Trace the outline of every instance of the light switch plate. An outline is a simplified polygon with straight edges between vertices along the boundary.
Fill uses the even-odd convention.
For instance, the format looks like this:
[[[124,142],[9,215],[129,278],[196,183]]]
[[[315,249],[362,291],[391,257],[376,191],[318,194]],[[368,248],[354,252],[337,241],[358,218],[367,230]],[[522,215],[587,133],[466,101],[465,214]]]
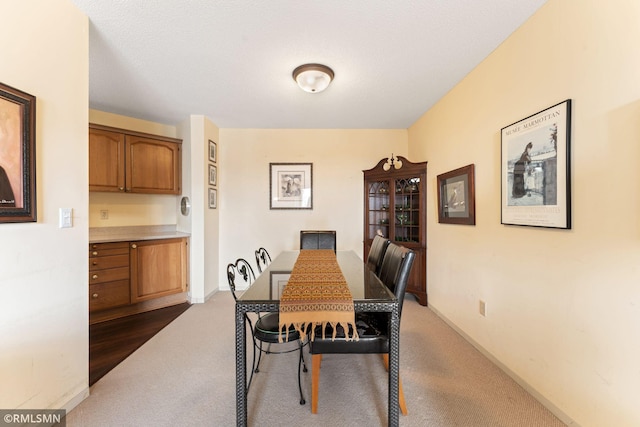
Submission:
[[[59,211],[59,227],[62,228],[70,228],[73,226],[72,223],[72,208],[60,208]]]

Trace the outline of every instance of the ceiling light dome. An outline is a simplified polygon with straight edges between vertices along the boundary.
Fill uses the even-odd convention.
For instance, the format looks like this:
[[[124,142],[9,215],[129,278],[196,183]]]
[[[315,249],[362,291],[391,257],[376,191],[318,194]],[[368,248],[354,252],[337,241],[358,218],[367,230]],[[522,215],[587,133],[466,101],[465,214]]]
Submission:
[[[332,69],[322,64],[305,64],[296,68],[293,72],[293,77],[301,89],[310,93],[319,93],[326,89],[334,77],[334,73]]]

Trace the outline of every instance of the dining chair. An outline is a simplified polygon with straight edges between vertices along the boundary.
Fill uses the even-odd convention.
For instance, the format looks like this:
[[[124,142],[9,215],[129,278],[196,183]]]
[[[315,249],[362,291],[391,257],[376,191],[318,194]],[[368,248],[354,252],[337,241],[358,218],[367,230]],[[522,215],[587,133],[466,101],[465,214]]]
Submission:
[[[336,230],[300,230],[300,249],[331,249],[336,251]]]
[[[389,362],[390,313],[381,312],[377,313],[356,313],[356,327],[359,337],[357,341],[346,341],[344,328],[337,326],[335,339],[332,338],[333,328],[327,325],[323,335],[322,327],[317,327],[314,340],[309,342],[309,350],[312,355],[312,388],[311,407],[312,413],[317,414],[320,370],[323,354],[381,354],[387,371]],[[415,257],[415,252],[402,246],[393,243],[389,243],[382,262],[379,275],[381,280],[394,294],[398,301],[398,313],[401,319],[402,307],[408,280]],[[407,410],[401,380],[399,380],[399,406],[403,415],[407,415]],[[349,331],[349,337],[353,333]]]
[[[253,357],[251,374],[246,389],[248,394],[254,373],[258,373],[262,354],[278,354],[289,353],[295,351],[299,351],[298,371],[298,383],[300,395],[300,404],[302,405],[306,403],[303,395],[301,383],[301,366],[303,372],[307,372],[307,368],[303,356],[303,348],[304,346],[299,333],[292,325],[284,332],[279,330],[279,313],[275,312],[268,313],[257,313],[257,318],[254,323],[249,316],[245,313],[245,319],[249,325],[253,344]],[[246,288],[250,287],[255,280],[256,276],[250,264],[244,258],[239,258],[233,263],[227,264],[227,275],[229,286],[236,303],[238,299],[236,285],[242,285]],[[298,341],[298,348],[276,351],[271,351],[271,344],[285,346],[287,342],[293,342]],[[263,343],[267,343],[267,349],[263,348]],[[256,363],[256,349],[258,352],[258,358]],[[281,335],[283,340],[278,340]]]
[[[377,275],[379,274],[383,259],[388,246],[390,244],[390,240],[379,235],[375,235],[368,253],[366,264]]]
[[[268,252],[265,248],[262,247],[255,251],[255,257],[257,266],[259,273],[262,273],[264,268],[265,270],[271,262],[271,258]]]

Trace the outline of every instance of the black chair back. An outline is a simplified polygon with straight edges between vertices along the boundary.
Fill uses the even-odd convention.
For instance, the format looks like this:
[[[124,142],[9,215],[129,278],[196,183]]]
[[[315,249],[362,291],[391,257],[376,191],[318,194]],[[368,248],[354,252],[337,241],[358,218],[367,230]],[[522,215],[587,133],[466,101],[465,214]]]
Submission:
[[[262,273],[264,268],[265,269],[271,262],[271,258],[269,254],[265,248],[262,247],[255,251],[255,257],[257,266],[259,273]]]
[[[407,248],[394,243],[390,243],[387,248],[380,268],[379,277],[382,282],[394,293],[398,301],[398,306],[399,315],[401,315],[404,298],[411,270],[415,257],[415,252]]]
[[[331,249],[336,251],[336,230],[300,230],[300,249]]]
[[[240,258],[234,263],[229,263],[227,266],[227,273],[228,283],[235,301],[237,301],[236,288],[237,285],[243,285],[243,288],[247,288],[251,286],[255,280],[256,276],[249,262],[244,259]]]
[[[384,255],[390,242],[390,240],[383,237],[379,235],[376,235],[373,240],[367,258],[367,263],[368,267],[378,275],[380,270]]]

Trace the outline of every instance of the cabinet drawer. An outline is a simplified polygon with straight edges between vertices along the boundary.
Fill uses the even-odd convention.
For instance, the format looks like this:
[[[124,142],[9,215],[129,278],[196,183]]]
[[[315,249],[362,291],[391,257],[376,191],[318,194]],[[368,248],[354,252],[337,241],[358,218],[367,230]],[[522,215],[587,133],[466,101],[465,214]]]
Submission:
[[[118,280],[129,280],[129,267],[122,267],[120,268],[115,268],[89,272],[89,284],[103,283]]]
[[[89,287],[89,311],[91,312],[130,304],[130,297],[129,284],[128,280],[122,280],[113,282],[91,285]]]
[[[94,257],[90,258],[89,263],[89,271],[96,271],[106,269],[121,267],[129,267],[129,255],[127,254],[125,255],[118,255],[108,256]]]
[[[128,242],[115,242],[113,243],[107,243],[89,244],[89,257],[107,256],[118,255],[129,255],[129,247]]]

